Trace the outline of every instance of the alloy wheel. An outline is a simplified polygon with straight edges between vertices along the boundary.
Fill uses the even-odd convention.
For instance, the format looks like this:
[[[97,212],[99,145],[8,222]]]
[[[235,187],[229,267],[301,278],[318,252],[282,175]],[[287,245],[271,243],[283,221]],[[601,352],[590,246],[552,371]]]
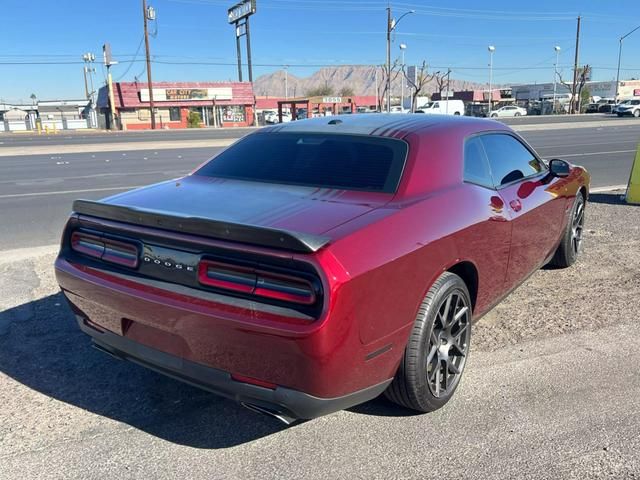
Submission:
[[[461,376],[469,350],[471,310],[464,295],[458,291],[454,291],[441,303],[430,334],[427,361],[427,380],[431,393],[438,398],[446,396],[454,390]]]
[[[584,201],[582,197],[578,197],[576,208],[574,214],[572,221],[572,246],[575,254],[580,253],[582,246],[582,239],[584,223]]]

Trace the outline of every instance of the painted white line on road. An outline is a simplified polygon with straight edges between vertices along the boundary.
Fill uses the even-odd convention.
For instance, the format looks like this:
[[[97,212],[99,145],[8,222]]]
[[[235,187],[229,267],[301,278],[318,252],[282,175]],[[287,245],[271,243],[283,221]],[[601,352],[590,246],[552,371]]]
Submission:
[[[593,188],[589,190],[589,193],[598,193],[611,191],[620,190],[626,190],[627,186],[626,184],[624,185],[615,185],[599,187]]]
[[[144,185],[134,185],[136,186],[116,187],[100,188],[90,189],[72,190],[62,191],[40,192],[29,193],[19,194],[14,194],[0,195],[0,199],[41,196],[60,195],[64,194],[81,193],[97,192],[104,191],[108,191],[129,190],[142,187]]]
[[[618,151],[596,152],[581,153],[571,154],[563,154],[559,156],[566,157],[580,157],[584,156],[601,155],[613,154],[626,153],[634,153],[637,151],[635,150],[620,150],[622,151]]]
[[[639,142],[636,140],[621,140],[623,141],[611,142],[592,143],[574,144],[569,144],[565,145],[561,144],[557,145],[547,145],[535,146],[536,150],[542,149],[555,148],[564,148],[583,147],[587,146],[610,145],[617,145],[630,143],[631,144],[636,144]]]

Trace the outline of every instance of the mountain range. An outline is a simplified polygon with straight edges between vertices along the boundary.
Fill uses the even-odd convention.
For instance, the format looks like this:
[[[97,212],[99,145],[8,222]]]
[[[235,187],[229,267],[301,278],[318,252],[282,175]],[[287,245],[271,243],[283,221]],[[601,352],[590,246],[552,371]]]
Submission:
[[[285,97],[285,76],[288,84],[288,97],[306,96],[310,90],[328,86],[336,93],[345,88],[349,88],[357,95],[376,95],[376,83],[383,80],[382,68],[373,66],[339,66],[335,67],[323,67],[307,77],[299,77],[281,70],[260,76],[254,82],[254,93],[259,96],[272,96]],[[454,91],[486,88],[486,84],[483,84],[450,78],[450,90]],[[392,95],[401,95],[401,74],[392,84]],[[423,90],[425,95],[438,91],[436,80],[431,80]],[[409,90],[405,89],[405,93],[407,96]],[[378,73],[376,80],[376,69]]]

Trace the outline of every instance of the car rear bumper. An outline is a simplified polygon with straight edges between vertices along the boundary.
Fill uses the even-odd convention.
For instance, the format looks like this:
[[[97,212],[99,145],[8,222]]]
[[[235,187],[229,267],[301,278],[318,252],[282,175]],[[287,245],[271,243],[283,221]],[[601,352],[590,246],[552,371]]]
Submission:
[[[76,264],[59,257],[56,261],[56,276],[65,296],[78,317],[82,330],[91,336],[98,347],[117,357],[131,360],[166,374],[240,402],[258,406],[296,418],[312,418],[366,401],[379,395],[391,381],[397,367],[396,350],[385,346],[393,341],[387,338],[367,345],[362,344],[358,334],[358,325],[349,317],[341,316],[334,310],[334,316],[314,321],[293,319],[262,312],[254,304],[250,310],[232,305],[226,305],[189,296],[188,292],[167,290],[125,279]],[[401,331],[393,337],[404,336]]]
[[[86,319],[77,314],[77,321],[82,331],[90,336],[98,349],[120,359],[128,360],[173,378],[233,400],[249,407],[256,407],[264,413],[268,413],[288,423],[296,419],[310,419],[338,411],[370,400],[381,394],[390,383],[391,379],[344,396],[332,398],[321,398],[289,388],[278,386],[272,389],[234,380],[229,372],[213,368],[154,349],[108,331],[100,331],[90,326]]]

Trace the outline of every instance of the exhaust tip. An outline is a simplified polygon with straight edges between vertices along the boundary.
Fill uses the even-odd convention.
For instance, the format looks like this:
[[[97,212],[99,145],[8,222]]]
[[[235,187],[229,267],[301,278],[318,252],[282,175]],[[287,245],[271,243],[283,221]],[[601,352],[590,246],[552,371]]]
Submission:
[[[282,422],[288,426],[296,422],[298,419],[285,414],[280,412],[275,411],[258,405],[242,402],[241,401],[241,405],[247,409],[256,413],[259,413],[276,419]]]

